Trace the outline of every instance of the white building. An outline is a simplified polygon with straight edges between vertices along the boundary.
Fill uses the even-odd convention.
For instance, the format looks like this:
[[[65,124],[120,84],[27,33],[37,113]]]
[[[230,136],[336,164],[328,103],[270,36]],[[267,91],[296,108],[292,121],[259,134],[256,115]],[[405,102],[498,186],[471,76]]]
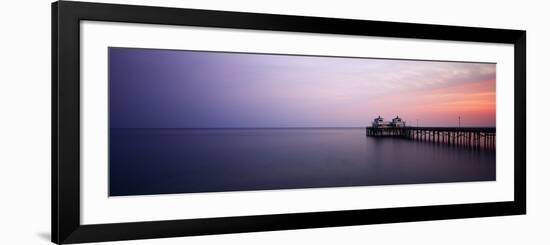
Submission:
[[[378,116],[378,117],[374,119],[372,123],[372,127],[378,128],[397,127],[404,127],[406,126],[406,122],[404,121],[398,116],[390,121],[392,122],[387,121],[383,121],[385,120],[380,116]]]
[[[379,128],[384,127],[388,127],[390,126],[390,122],[385,122],[383,118],[379,116],[373,120],[372,125],[374,127]]]
[[[406,126],[406,122],[402,120],[398,115],[396,118],[392,119],[391,126],[396,127],[404,127]]]

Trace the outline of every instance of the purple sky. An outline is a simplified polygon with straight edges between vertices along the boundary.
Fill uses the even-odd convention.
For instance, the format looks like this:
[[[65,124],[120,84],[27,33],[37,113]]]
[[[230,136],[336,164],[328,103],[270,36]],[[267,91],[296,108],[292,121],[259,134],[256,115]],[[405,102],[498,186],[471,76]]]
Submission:
[[[110,126],[114,128],[202,128],[219,127],[223,128],[242,127],[362,127],[368,125],[378,114],[389,120],[397,114],[414,126],[419,119],[420,126],[456,126],[458,116],[461,116],[463,126],[495,126],[495,102],[496,64],[373,59],[250,54],[143,49],[109,48]]]

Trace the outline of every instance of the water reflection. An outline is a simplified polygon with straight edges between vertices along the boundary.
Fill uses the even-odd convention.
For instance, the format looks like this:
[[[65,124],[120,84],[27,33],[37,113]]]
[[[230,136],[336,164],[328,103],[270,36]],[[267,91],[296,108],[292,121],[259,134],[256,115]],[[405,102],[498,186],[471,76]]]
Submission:
[[[488,181],[495,180],[495,153],[490,151],[477,151],[466,148],[420,142],[397,138],[379,138],[365,137],[364,129],[258,129],[230,130],[136,129],[111,129],[110,138],[110,195],[133,195],[204,192],[305,188],[428,183],[467,181]]]

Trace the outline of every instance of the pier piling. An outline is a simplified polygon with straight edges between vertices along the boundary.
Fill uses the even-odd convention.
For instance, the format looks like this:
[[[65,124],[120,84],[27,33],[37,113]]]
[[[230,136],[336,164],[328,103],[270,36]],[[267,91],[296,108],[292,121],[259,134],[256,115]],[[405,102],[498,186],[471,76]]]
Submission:
[[[473,149],[495,149],[496,143],[496,129],[493,127],[481,127],[483,128],[467,127],[366,127],[366,136],[373,137],[397,137],[404,138],[416,141],[450,145],[455,146],[461,146]]]

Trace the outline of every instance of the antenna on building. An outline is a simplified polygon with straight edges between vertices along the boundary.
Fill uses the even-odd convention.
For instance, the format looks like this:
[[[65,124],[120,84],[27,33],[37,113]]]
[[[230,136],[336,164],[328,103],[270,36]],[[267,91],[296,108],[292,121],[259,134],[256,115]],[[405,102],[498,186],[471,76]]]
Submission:
[[[461,118],[459,115],[458,120],[458,126],[460,129],[461,125]]]

